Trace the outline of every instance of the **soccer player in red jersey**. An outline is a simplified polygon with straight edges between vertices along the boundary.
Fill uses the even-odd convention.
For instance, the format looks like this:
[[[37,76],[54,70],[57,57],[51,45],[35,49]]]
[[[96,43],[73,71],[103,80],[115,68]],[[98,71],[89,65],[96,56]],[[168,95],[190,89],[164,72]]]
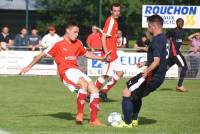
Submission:
[[[100,51],[101,53],[102,48],[101,35],[96,28],[96,27],[94,24],[92,27],[92,32],[87,38],[87,44],[89,48],[93,51]]]
[[[99,120],[97,116],[99,109],[99,95],[98,90],[95,85],[89,77],[80,71],[77,64],[77,60],[79,56],[85,56],[85,57],[99,60],[103,60],[106,59],[109,54],[109,52],[105,55],[102,57],[97,56],[86,50],[80,40],[77,39],[79,31],[79,29],[78,25],[74,22],[70,22],[66,27],[66,32],[62,40],[56,43],[52,46],[48,48],[35,57],[31,63],[20,72],[20,74],[24,74],[27,72],[37,63],[44,57],[48,55],[54,59],[58,67],[58,70],[61,81],[72,91],[76,91],[78,92],[77,97],[77,108],[76,123],[79,124],[83,124],[84,105],[86,101],[86,96],[88,91],[90,94],[90,120],[89,124],[91,125],[104,126]]]
[[[107,93],[116,83],[123,75],[124,73],[122,69],[121,62],[117,55],[117,38],[118,24],[117,19],[119,18],[120,14],[120,4],[118,3],[113,3],[111,7],[111,16],[108,17],[106,21],[103,29],[101,38],[103,47],[104,53],[108,53],[106,52],[111,51],[111,55],[109,56],[108,57],[106,62],[103,62],[102,67],[102,76],[98,77],[98,78],[95,83],[95,84],[98,89],[102,89],[100,92],[100,98],[104,101],[108,101],[107,94]],[[110,80],[103,86],[104,82],[106,82],[107,81],[109,76],[112,76]],[[115,72],[113,76],[113,71]]]

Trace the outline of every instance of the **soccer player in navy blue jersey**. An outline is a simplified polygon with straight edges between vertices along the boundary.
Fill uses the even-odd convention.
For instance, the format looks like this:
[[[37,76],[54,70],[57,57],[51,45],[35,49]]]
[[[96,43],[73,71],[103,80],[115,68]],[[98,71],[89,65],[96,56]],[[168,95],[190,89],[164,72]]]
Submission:
[[[183,55],[181,54],[180,49],[183,42],[184,32],[183,26],[184,24],[184,20],[182,18],[178,18],[176,21],[176,23],[177,27],[171,30],[169,34],[170,44],[170,53],[168,61],[168,68],[169,68],[175,64],[177,64],[181,69],[178,84],[176,88],[176,91],[181,92],[187,92],[188,90],[183,86],[183,82],[186,75],[186,72],[188,68],[186,61]]]
[[[133,127],[138,125],[138,115],[140,111],[142,104],[142,98],[148,95],[152,92],[154,91],[163,83],[165,76],[167,68],[166,58],[167,54],[166,45],[167,41],[165,36],[162,31],[163,21],[162,17],[158,15],[153,15],[147,18],[148,24],[148,30],[153,36],[152,40],[149,46],[147,53],[147,61],[138,64],[138,67],[147,66],[143,73],[141,73],[132,78],[127,82],[127,86],[124,88],[123,92],[122,109],[124,117],[124,121],[123,121],[118,125],[115,126],[118,127]]]

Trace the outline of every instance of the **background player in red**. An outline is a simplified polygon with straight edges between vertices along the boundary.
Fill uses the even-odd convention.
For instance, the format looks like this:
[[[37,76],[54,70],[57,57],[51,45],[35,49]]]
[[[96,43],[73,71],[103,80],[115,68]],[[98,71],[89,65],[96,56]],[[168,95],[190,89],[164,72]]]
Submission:
[[[111,16],[108,17],[105,23],[102,33],[102,37],[101,37],[104,53],[106,53],[109,51],[111,51],[111,55],[108,57],[106,62],[103,62],[102,67],[102,76],[101,76],[96,80],[95,84],[98,89],[102,89],[100,92],[100,96],[102,100],[107,101],[108,101],[107,97],[107,93],[116,83],[123,75],[123,72],[120,59],[118,59],[117,52],[117,38],[118,24],[117,19],[119,18],[120,14],[120,4],[118,3],[114,3],[111,7]],[[106,83],[104,87],[103,86],[104,82],[108,80],[108,76],[112,76],[110,80]],[[113,76],[113,71],[115,72]]]
[[[98,31],[97,27],[94,25],[92,27],[92,32],[87,38],[87,44],[89,48],[93,51],[98,51],[102,52],[102,47],[101,36],[99,32]]]
[[[52,57],[55,61],[58,67],[58,71],[60,76],[61,81],[72,91],[76,91],[78,92],[77,97],[77,108],[76,123],[81,124],[83,123],[84,106],[86,99],[87,91],[90,92],[90,123],[88,124],[92,125],[103,126],[103,125],[97,118],[97,114],[99,110],[99,95],[98,90],[90,78],[78,69],[77,60],[79,56],[86,56],[84,57],[100,60],[105,60],[109,53],[102,57],[97,56],[86,50],[83,46],[80,40],[77,39],[79,31],[79,29],[78,25],[74,22],[70,22],[66,27],[66,32],[62,40],[56,43],[52,46],[48,48],[35,57],[31,63],[20,72],[20,74],[23,74],[27,72],[37,63],[44,57],[48,55]]]

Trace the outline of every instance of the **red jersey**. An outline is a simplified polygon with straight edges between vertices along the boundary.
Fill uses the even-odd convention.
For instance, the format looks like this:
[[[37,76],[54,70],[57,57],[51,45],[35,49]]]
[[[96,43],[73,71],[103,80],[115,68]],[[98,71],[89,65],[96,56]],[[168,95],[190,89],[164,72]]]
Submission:
[[[59,74],[61,79],[63,79],[63,76],[66,70],[70,68],[78,68],[77,60],[79,56],[84,56],[87,51],[83,46],[82,42],[80,40],[76,40],[76,41],[70,44],[64,39],[56,43],[51,47],[47,48],[44,52],[52,57],[55,61],[57,65]]]
[[[112,50],[111,55],[111,61],[115,61],[113,60],[117,59],[117,38],[118,24],[117,20],[113,18],[111,17],[112,16],[108,17],[105,23],[103,30],[104,34],[106,34],[107,38],[106,39],[106,46],[108,51]]]
[[[95,49],[96,48],[101,49],[102,48],[102,44],[101,40],[100,33],[96,32],[97,33],[91,33],[87,38],[87,43],[90,47]]]

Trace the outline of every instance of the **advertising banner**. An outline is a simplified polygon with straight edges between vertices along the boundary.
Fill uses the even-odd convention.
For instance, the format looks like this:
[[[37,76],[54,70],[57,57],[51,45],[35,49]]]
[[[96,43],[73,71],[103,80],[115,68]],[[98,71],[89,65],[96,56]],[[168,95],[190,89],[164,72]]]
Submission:
[[[146,68],[137,68],[136,64],[143,61],[146,61],[147,57],[147,55],[148,54],[144,53],[128,52],[118,51],[118,57],[120,60],[122,64],[122,67],[124,72],[124,76],[126,77],[130,77],[134,76],[139,73],[143,71]],[[102,73],[102,63],[101,61],[88,59],[87,68],[88,77],[89,76],[100,76]],[[179,77],[178,76],[178,67],[177,65],[173,65],[168,71],[166,75],[166,77],[175,78]],[[95,53],[98,55],[101,53],[97,52]]]
[[[3,51],[1,52],[0,53],[0,74],[7,75],[18,75],[22,68],[23,68],[29,64],[37,54],[41,53],[36,51],[35,52],[29,51]],[[48,58],[44,58],[40,61],[41,62],[37,64],[26,74],[29,75],[56,75],[57,73],[57,69],[56,65],[53,60],[54,59]]]
[[[143,28],[147,28],[148,27],[147,22],[147,17],[153,15],[153,14],[157,14],[161,16],[163,18],[164,22],[163,28],[175,28],[176,26],[176,21],[178,18],[182,18],[183,19],[185,23],[184,24],[184,28],[200,29],[200,6],[187,6],[169,5],[143,5],[142,14],[142,26]]]

